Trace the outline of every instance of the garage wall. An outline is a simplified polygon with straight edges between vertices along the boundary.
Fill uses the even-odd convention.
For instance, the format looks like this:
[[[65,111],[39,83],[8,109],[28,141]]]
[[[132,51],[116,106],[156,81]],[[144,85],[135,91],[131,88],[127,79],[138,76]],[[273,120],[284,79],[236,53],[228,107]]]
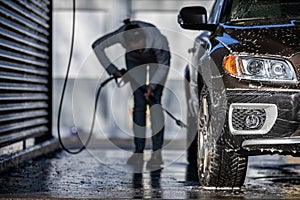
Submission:
[[[0,130],[0,155],[7,154],[27,148],[35,143],[51,138],[52,98],[52,70],[51,66],[52,56],[52,42],[51,38],[52,34],[51,1],[47,0],[35,1],[14,1],[0,0],[0,22],[1,26],[0,31]]]

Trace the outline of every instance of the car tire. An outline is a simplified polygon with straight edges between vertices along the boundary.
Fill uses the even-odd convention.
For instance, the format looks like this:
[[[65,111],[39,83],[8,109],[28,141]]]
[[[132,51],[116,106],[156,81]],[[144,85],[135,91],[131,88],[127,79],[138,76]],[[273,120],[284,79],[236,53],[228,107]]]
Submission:
[[[185,81],[185,94],[187,106],[187,125],[188,123],[187,131],[187,135],[186,139],[187,149],[186,151],[188,164],[196,167],[197,165],[197,148],[198,150],[197,141],[197,118],[196,113],[193,109],[190,104],[192,98],[190,82],[191,80],[189,66],[188,64],[185,68],[185,75],[184,73]]]
[[[211,114],[211,104],[209,92],[206,86],[204,86],[201,91],[199,98],[198,126],[198,150],[197,157],[199,181],[202,187],[213,187],[218,188],[227,187],[231,188],[240,187],[243,185],[245,179],[247,168],[248,157],[240,155],[230,150],[224,139],[224,135],[225,129],[223,128],[220,138],[214,138],[212,131]]]
[[[196,130],[192,127],[196,127],[196,124],[194,125],[195,122],[196,121],[194,117],[192,118],[194,121],[190,120],[188,120],[189,122],[189,127],[187,131],[187,146],[188,144],[187,151],[187,158],[188,164],[197,166],[197,153],[198,149],[197,136],[197,130]]]
[[[188,119],[187,138],[186,137],[187,144],[187,160],[190,165],[194,165],[197,166],[197,153],[198,149],[197,134],[197,114],[196,110],[195,112],[189,112],[188,115]]]

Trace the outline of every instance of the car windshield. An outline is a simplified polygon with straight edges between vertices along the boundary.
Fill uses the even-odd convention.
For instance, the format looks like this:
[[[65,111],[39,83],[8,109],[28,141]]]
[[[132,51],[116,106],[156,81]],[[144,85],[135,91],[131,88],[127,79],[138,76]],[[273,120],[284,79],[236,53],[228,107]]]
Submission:
[[[291,19],[296,18],[300,18],[300,0],[233,0],[231,10],[229,17],[230,21],[242,20],[261,19],[282,19],[287,18]]]

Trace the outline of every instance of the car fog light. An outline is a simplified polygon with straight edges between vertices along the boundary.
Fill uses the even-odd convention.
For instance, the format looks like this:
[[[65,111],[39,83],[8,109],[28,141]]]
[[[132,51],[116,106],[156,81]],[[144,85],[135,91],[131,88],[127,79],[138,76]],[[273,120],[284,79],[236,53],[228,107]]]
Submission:
[[[247,116],[246,115],[245,122],[245,126],[250,129],[254,129],[258,128],[261,123],[261,121],[259,117],[260,116],[254,115],[256,114],[252,114]]]
[[[272,128],[277,118],[278,114],[277,107],[275,104],[255,103],[231,103],[229,110],[229,127],[231,134],[236,135],[246,135],[263,134],[267,134]]]
[[[266,111],[263,109],[233,109],[232,116],[232,124],[234,129],[237,130],[258,130],[262,127],[265,122],[266,118]]]

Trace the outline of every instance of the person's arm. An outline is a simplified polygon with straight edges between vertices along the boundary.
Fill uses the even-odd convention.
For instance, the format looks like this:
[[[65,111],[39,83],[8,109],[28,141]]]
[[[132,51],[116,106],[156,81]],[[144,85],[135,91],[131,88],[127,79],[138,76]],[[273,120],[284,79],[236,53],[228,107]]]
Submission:
[[[121,27],[121,28],[98,39],[92,44],[92,47],[99,61],[106,70],[110,75],[116,74],[118,72],[118,68],[110,61],[105,52],[105,49],[117,43],[121,43],[121,39],[122,35],[121,34],[123,31],[123,27]]]

